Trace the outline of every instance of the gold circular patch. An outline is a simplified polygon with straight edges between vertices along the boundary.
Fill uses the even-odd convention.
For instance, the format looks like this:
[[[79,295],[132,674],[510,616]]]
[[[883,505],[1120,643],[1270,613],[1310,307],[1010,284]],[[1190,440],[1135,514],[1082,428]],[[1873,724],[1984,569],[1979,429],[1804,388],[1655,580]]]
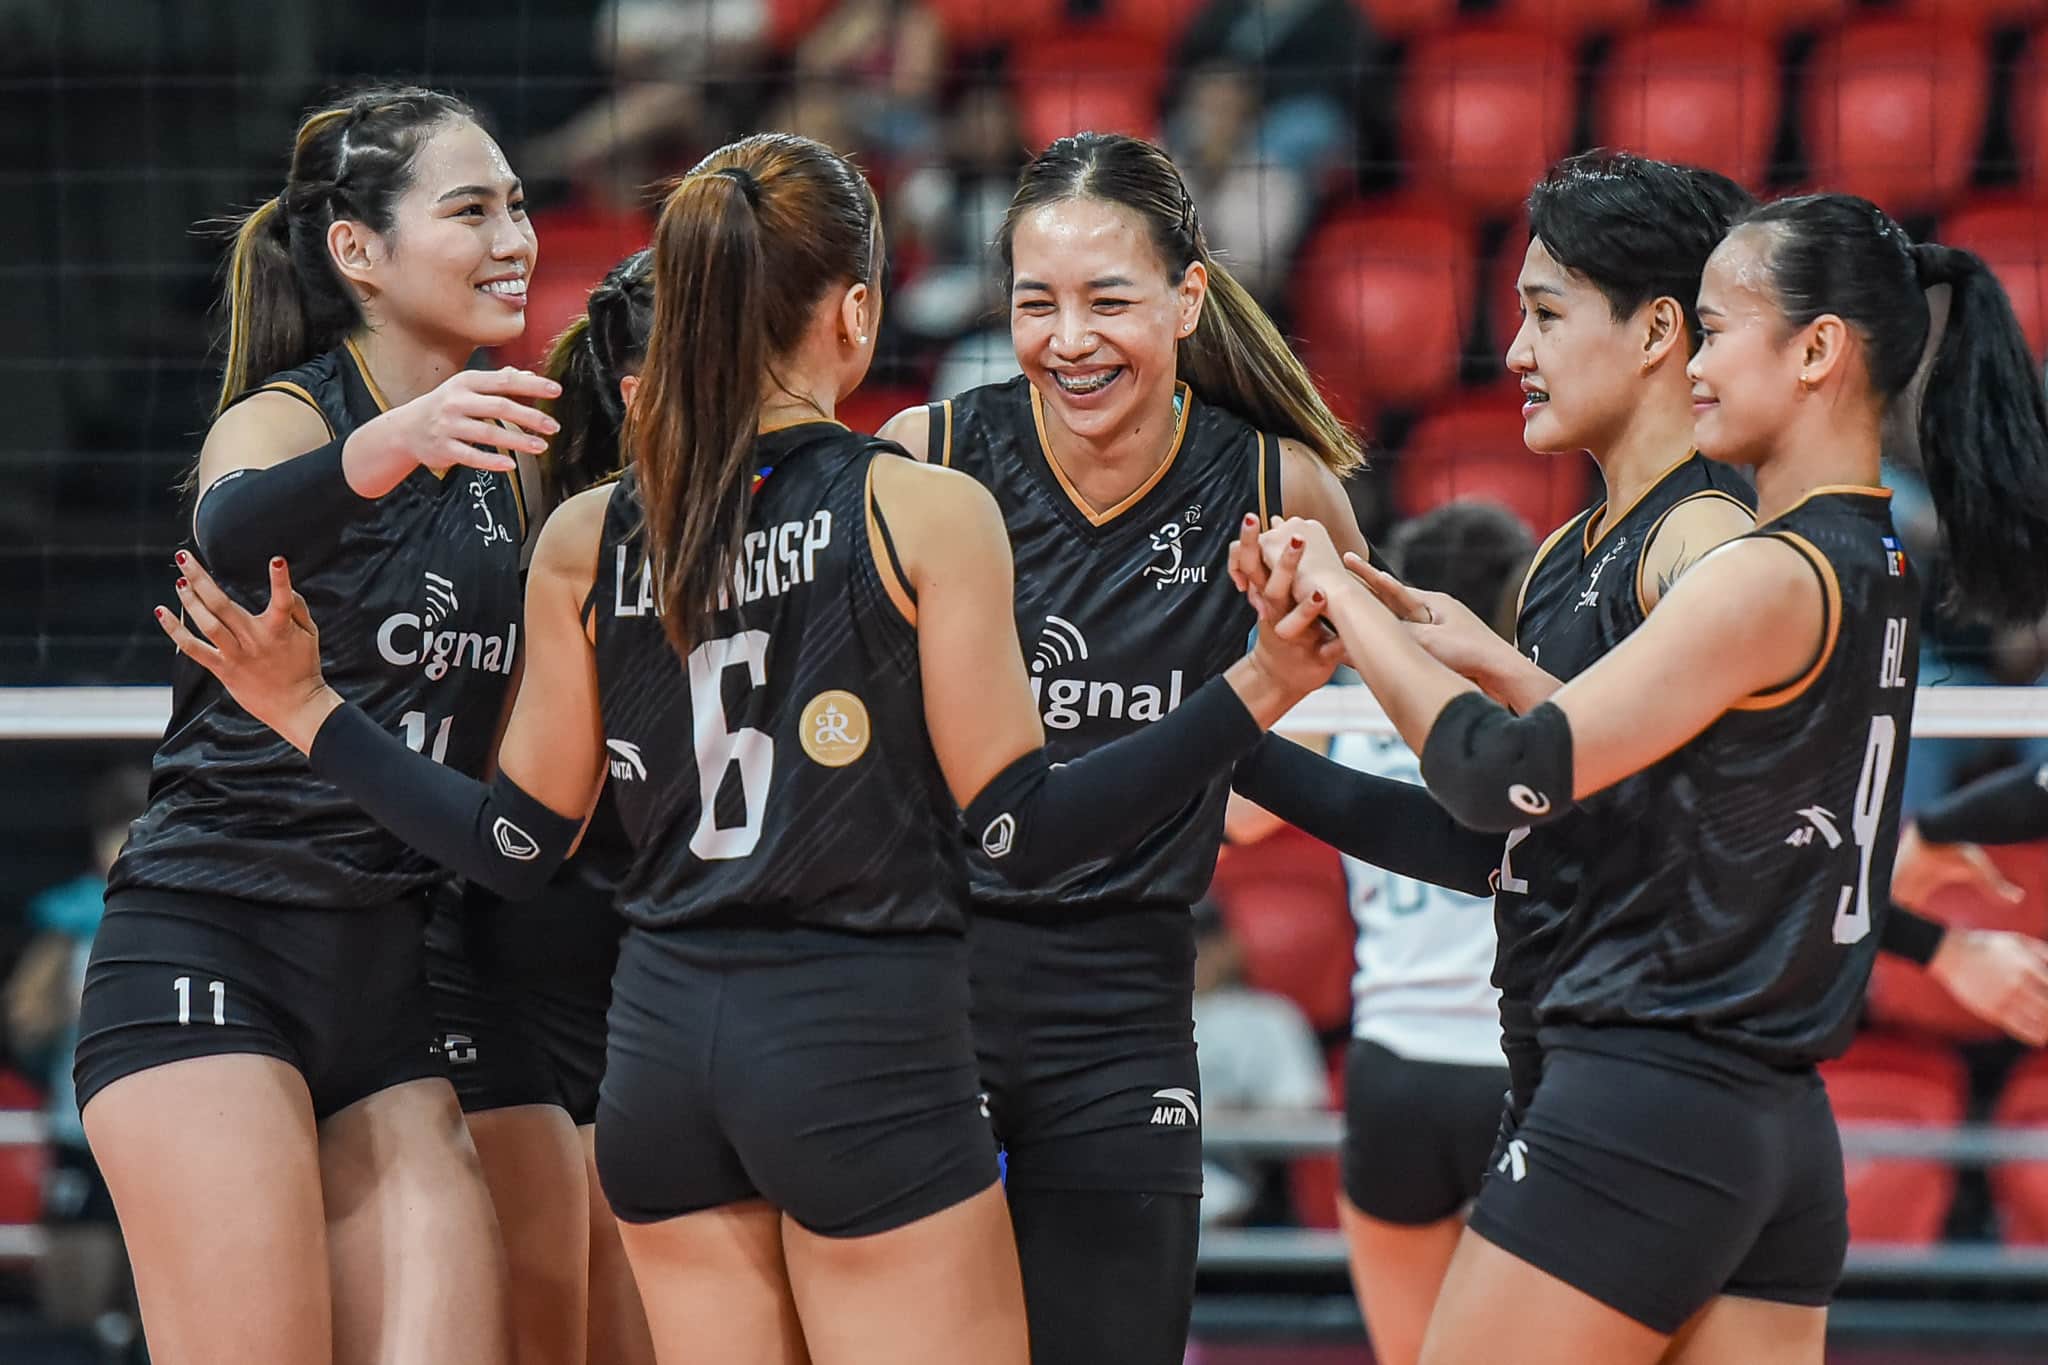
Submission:
[[[856,761],[864,754],[870,740],[870,722],[865,706],[857,696],[844,690],[829,690],[813,698],[805,707],[801,719],[801,744],[807,756],[820,765],[833,768],[844,767]]]

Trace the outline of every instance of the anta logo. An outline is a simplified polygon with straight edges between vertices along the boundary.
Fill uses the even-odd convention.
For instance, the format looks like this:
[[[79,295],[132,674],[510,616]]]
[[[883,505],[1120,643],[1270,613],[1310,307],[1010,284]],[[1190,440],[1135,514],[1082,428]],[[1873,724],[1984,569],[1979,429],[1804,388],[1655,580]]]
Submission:
[[[1151,535],[1150,546],[1158,558],[1142,571],[1142,576],[1154,579],[1154,589],[1163,590],[1171,586],[1205,583],[1209,581],[1209,566],[1184,566],[1187,539],[1202,532],[1202,507],[1192,504],[1179,516],[1164,523]]]
[[[1171,669],[1166,685],[1140,684],[1127,688],[1120,682],[1049,676],[1090,660],[1089,645],[1079,628],[1063,617],[1047,615],[1032,655],[1030,684],[1035,701],[1043,707],[1042,716],[1048,729],[1075,730],[1083,719],[1126,719],[1149,722],[1158,720],[1181,703],[1184,681],[1183,670]]]
[[[1497,1172],[1508,1176],[1513,1182],[1520,1183],[1527,1174],[1528,1145],[1524,1140],[1517,1138],[1508,1142],[1496,1167]]]
[[[1151,1126],[1187,1127],[1199,1125],[1199,1112],[1196,1097],[1187,1088],[1173,1087],[1154,1092],[1152,1098],[1167,1102],[1154,1107],[1150,1121]]]
[[[1830,849],[1839,848],[1843,841],[1834,815],[1824,807],[1814,805],[1796,812],[1806,822],[1793,830],[1783,842],[1788,846],[1805,847],[1811,845],[1817,834]]]
[[[1614,543],[1596,564],[1579,599],[1574,608],[1574,612],[1597,604],[1599,596],[1597,585],[1605,569],[1618,552],[1626,546],[1626,537],[1617,537]]]
[[[493,481],[489,475],[479,474],[472,477],[469,484],[473,510],[477,513],[478,520],[472,524],[482,533],[485,545],[497,542],[510,543],[513,539],[511,528],[498,522],[489,503],[489,496]]]
[[[512,673],[519,629],[517,622],[508,623],[502,636],[437,628],[460,608],[459,598],[452,580],[428,571],[424,576],[424,604],[421,612],[398,612],[384,619],[375,637],[379,654],[389,664],[402,667],[419,665],[427,679],[439,680],[456,668],[472,668],[491,673]]]
[[[638,745],[628,741],[608,738],[605,742],[609,755],[609,774],[616,781],[632,781],[646,779],[647,769]]]

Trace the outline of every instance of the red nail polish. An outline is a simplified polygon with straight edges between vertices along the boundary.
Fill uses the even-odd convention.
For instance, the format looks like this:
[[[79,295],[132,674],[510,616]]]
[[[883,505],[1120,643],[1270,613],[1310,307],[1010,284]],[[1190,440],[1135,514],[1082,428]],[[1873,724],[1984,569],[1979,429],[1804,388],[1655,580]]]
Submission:
[[[283,557],[275,557],[271,562],[272,568],[283,568],[285,564]]]
[[[1299,536],[1295,536],[1290,538],[1289,544],[1291,548],[1299,549],[1303,547],[1305,543],[1303,539]]]
[[[177,579],[176,587],[181,590],[188,588],[188,580],[182,576]]]
[[[1320,589],[1311,594],[1311,598],[1314,603],[1321,606],[1325,601],[1325,595]]]
[[[175,556],[175,562],[180,566],[184,565],[187,561],[188,556],[184,551],[178,551]]]
[[[152,609],[154,616],[160,621],[164,619],[166,615],[165,610],[161,607],[157,607]]]

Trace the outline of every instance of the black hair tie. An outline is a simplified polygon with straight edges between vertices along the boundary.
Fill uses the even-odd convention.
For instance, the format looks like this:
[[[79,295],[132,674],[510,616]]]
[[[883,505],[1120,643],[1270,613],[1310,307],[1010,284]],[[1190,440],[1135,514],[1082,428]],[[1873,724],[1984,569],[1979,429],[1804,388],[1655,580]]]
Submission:
[[[729,179],[739,186],[751,206],[758,209],[760,202],[760,184],[751,171],[741,166],[720,167],[713,174]]]

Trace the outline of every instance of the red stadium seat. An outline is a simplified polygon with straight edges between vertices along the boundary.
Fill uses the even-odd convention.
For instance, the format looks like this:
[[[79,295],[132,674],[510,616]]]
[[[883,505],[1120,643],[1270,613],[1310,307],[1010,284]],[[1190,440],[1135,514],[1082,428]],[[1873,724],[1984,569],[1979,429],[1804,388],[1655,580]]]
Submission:
[[[1417,402],[1444,390],[1456,380],[1475,271],[1470,225],[1457,212],[1432,201],[1404,197],[1342,210],[1316,232],[1301,251],[1294,274],[1293,314],[1307,360],[1339,414],[1355,421],[1370,401]]]
[[[777,51],[789,51],[836,6],[837,0],[769,0],[767,7],[769,19],[769,42]]]
[[[2048,1246],[2048,1161],[2002,1163],[1988,1168],[1989,1181],[2000,1216],[2004,1241],[2013,1245]],[[1992,1117],[2001,1126],[2048,1132],[2048,1053],[2037,1053],[2023,1060],[2010,1072]]]
[[[1621,41],[1608,60],[1595,95],[1594,140],[1597,144],[1631,150],[1659,159],[1709,167],[1749,184],[1759,183],[1767,169],[1780,118],[1781,88],[1777,46],[1756,32],[1700,25],[1660,27]]]
[[[1575,115],[1576,77],[1571,47],[1561,38],[1530,30],[1477,28],[1450,32],[1421,41],[1411,57],[1402,98],[1401,125],[1406,157],[1417,181],[1479,211],[1504,211],[1523,200],[1531,183],[1568,148]]]
[[[898,413],[926,402],[930,395],[922,388],[899,386],[868,385],[858,390],[840,403],[835,411],[837,419],[856,432],[873,433]]]
[[[1291,827],[1286,827],[1256,844],[1229,847],[1219,862],[1210,890],[1242,952],[1246,979],[1254,987],[1284,995],[1298,1005],[1318,1033],[1343,1028],[1350,1019],[1355,927],[1350,915],[1341,862],[1334,849]]]
[[[555,337],[586,308],[589,292],[620,259],[650,244],[651,221],[642,214],[597,211],[570,207],[535,214],[532,221],[540,249],[528,293],[525,331],[518,340],[497,350],[501,363],[537,368]]]
[[[1893,1036],[1869,1034],[1860,1036],[1843,1057],[1823,1065],[1821,1071],[1838,1123],[1879,1122],[1951,1127],[1963,1119],[1969,1079],[1960,1058],[1944,1046]],[[1955,1168],[1938,1161],[1872,1160],[1851,1157],[1845,1165],[1851,1241],[1929,1246],[1938,1239],[1955,1192]]]
[[[1992,1040],[2001,1036],[1998,1029],[1966,1011],[1925,970],[1885,953],[1878,956],[1867,996],[1871,1020],[1882,1027],[1963,1042]],[[1965,887],[1951,887],[1935,894],[1921,912],[1950,926],[2010,930],[2048,938],[2048,867],[2041,844],[1988,849],[2008,878],[2029,893],[2017,907]]]
[[[1576,39],[1597,32],[1626,31],[1649,21],[1658,7],[1657,0],[1501,0],[1493,13],[1504,22],[1527,28],[1538,29]]]
[[[1509,508],[1540,538],[1588,505],[1592,464],[1581,454],[1537,455],[1523,443],[1519,388],[1509,383],[1492,388],[1460,396],[1418,423],[1398,456],[1393,473],[1396,507],[1402,516],[1413,516],[1458,498],[1493,500]]]
[[[1856,0],[1693,0],[1687,12],[1689,18],[1734,26],[1775,37],[1789,32],[1815,29],[1845,20],[1856,7]]]
[[[2023,24],[2039,19],[2048,11],[2048,0],[1894,0],[1894,8],[1899,11],[1949,23],[1969,23],[1985,26]]]
[[[2039,357],[2048,346],[2048,203],[2037,201],[1990,201],[1967,206],[1943,221],[1937,235],[1939,241],[1975,252],[1991,266],[2008,293],[2034,354]]]
[[[1877,20],[1847,27],[1821,44],[1808,68],[1803,127],[1813,183],[1870,197],[1896,216],[1938,209],[1968,185],[1985,125],[1989,83],[1983,36],[1969,25],[1903,19]]]
[[[1086,30],[1037,39],[1018,48],[1012,58],[1012,83],[1022,131],[1030,148],[1038,151],[1060,137],[1080,131],[1120,132],[1156,140],[1160,124],[1159,102],[1167,70],[1157,39],[1105,30]]]
[[[1365,15],[1374,33],[1383,38],[1404,39],[1451,24],[1457,18],[1460,0],[1353,0],[1353,4]]]
[[[48,1159],[45,1146],[0,1145],[0,1226],[37,1223],[41,1218],[44,1182]],[[14,1072],[0,1068],[0,1113],[39,1114],[43,1101],[39,1091]]]
[[[1030,35],[1056,32],[1063,26],[1065,15],[1065,0],[925,0],[928,6],[938,19],[949,41],[956,47],[972,48],[1007,43]]]

